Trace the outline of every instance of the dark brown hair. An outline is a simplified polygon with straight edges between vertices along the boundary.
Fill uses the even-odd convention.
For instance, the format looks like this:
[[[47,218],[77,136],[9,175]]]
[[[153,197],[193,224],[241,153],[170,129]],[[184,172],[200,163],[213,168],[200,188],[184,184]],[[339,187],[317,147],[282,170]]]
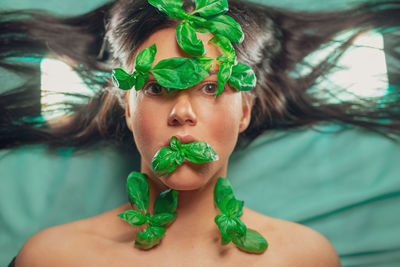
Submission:
[[[103,141],[116,144],[133,145],[131,134],[125,124],[124,111],[119,99],[120,94],[110,83],[109,74],[112,68],[122,66],[137,50],[138,46],[156,31],[177,23],[150,5],[144,0],[121,0],[109,3],[89,13],[70,18],[60,18],[42,12],[32,11],[4,12],[0,14],[0,66],[24,77],[26,82],[12,90],[2,89],[0,97],[0,148],[7,148],[33,143],[43,143],[55,146],[67,146],[84,147]],[[251,125],[241,136],[241,140],[247,143],[268,129],[285,129],[303,126],[310,126],[322,122],[331,122],[360,127],[380,133],[395,140],[400,132],[399,72],[397,68],[392,66],[390,72],[391,91],[378,99],[365,99],[357,98],[347,101],[333,102],[320,98],[310,90],[323,77],[332,71],[337,61],[359,34],[371,30],[383,33],[386,45],[385,52],[395,63],[399,58],[398,28],[400,23],[400,3],[396,1],[370,2],[345,11],[327,12],[294,12],[241,1],[230,1],[228,14],[241,24],[245,35],[244,43],[235,46],[238,60],[252,67],[257,77],[257,86],[252,92],[254,99]],[[40,119],[40,92],[38,80],[39,72],[36,65],[20,59],[28,58],[39,59],[49,54],[68,59],[90,88],[97,92],[95,96],[90,98],[87,105],[70,104],[69,108],[74,114],[66,122],[51,126],[45,121]],[[331,41],[336,34],[352,29],[352,35],[323,60],[310,66],[311,70],[307,75],[294,75],[299,65],[304,64],[305,57]],[[191,9],[194,3],[187,1],[184,8]]]

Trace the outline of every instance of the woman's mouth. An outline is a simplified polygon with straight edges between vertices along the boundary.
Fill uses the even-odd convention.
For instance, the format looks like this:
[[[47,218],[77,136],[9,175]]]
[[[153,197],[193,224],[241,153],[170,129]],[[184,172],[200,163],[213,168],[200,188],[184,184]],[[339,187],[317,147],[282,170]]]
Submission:
[[[179,141],[181,144],[186,143],[200,142],[199,141],[199,140],[191,135],[174,135]],[[170,146],[170,140],[172,139],[170,139],[164,144],[164,148],[166,146]]]

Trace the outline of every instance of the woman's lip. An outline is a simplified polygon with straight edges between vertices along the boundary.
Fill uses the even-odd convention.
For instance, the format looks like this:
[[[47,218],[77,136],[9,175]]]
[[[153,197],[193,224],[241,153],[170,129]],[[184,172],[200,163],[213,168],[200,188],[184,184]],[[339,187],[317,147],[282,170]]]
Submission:
[[[196,138],[190,135],[174,135],[180,142],[181,143],[188,143],[197,142],[200,141]],[[170,140],[168,140],[165,144],[165,146],[170,146]]]
[[[182,135],[176,135],[176,136],[181,143],[186,143],[199,142],[197,141],[199,140],[194,137],[190,135],[186,135],[180,136]]]

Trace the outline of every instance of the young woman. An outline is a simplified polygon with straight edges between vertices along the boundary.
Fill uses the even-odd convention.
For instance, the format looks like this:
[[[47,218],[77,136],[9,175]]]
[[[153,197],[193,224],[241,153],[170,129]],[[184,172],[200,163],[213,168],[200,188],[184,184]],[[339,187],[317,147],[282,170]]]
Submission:
[[[138,230],[116,216],[130,209],[129,203],[114,210],[89,219],[50,228],[35,235],[22,248],[15,261],[16,266],[73,266],[77,265],[118,266],[135,264],[150,266],[162,265],[167,266],[241,266],[245,264],[280,266],[340,266],[334,250],[327,240],[319,234],[303,226],[265,216],[245,208],[241,220],[250,228],[255,229],[269,241],[268,249],[262,254],[247,254],[230,245],[222,246],[219,232],[214,220],[219,211],[214,204],[213,191],[219,177],[225,177],[229,157],[236,145],[239,135],[247,142],[267,129],[308,125],[322,121],[340,121],[357,125],[386,134],[397,134],[400,128],[396,97],[379,100],[380,106],[359,105],[355,102],[334,104],[307,93],[318,77],[328,72],[333,65],[332,57],[318,65],[307,76],[295,77],[289,73],[307,55],[329,40],[337,33],[348,28],[358,29],[336,52],[341,54],[357,35],[374,26],[384,29],[395,26],[398,22],[388,17],[399,12],[398,4],[371,4],[355,10],[343,12],[308,15],[280,11],[258,5],[231,1],[228,14],[239,22],[245,34],[244,42],[235,46],[237,60],[251,66],[257,77],[256,88],[248,92],[239,92],[227,84],[218,96],[218,64],[214,64],[209,71],[210,75],[200,82],[183,90],[168,92],[151,74],[141,90],[123,92],[116,88],[101,91],[88,105],[76,107],[74,115],[66,121],[52,127],[47,126],[45,122],[26,120],[27,115],[34,117],[34,104],[28,102],[29,87],[25,86],[2,96],[2,108],[8,113],[2,120],[2,148],[29,143],[82,146],[101,140],[116,140],[121,143],[134,141],[141,156],[141,172],[148,176],[151,207],[159,193],[169,188],[178,190],[177,218],[169,227],[161,243],[150,250],[143,251],[132,247]],[[2,51],[15,51],[15,55],[30,55],[51,53],[63,58],[89,79],[93,86],[107,84],[99,78],[98,73],[122,65],[132,74],[138,53],[155,43],[157,48],[153,65],[172,57],[191,58],[177,44],[175,31],[178,23],[144,1],[121,0],[104,6],[86,15],[70,19],[58,19],[37,13],[26,13],[30,18],[12,19],[4,20],[12,37],[2,38]],[[172,172],[159,178],[155,174],[152,162],[155,154],[168,145],[173,135],[183,144],[202,141],[209,144],[218,155],[219,160],[200,164],[185,161]],[[216,58],[224,53],[210,41],[214,34],[199,32],[198,36],[207,51],[206,56]],[[1,65],[13,70],[27,72],[28,67],[11,65],[6,59],[11,55],[3,52]],[[195,9],[191,3],[185,3],[184,7],[189,13]],[[27,52],[25,46],[31,43],[37,45]],[[67,48],[61,36],[69,40]],[[100,22],[106,20],[104,28]]]

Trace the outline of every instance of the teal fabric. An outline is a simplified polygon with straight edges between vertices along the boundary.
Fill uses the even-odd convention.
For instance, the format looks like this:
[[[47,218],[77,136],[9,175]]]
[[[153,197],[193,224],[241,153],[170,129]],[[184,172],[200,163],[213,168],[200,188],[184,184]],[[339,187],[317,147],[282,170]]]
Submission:
[[[64,149],[50,153],[42,146],[34,146],[0,152],[0,266],[5,266],[16,254],[27,239],[41,230],[53,225],[57,225],[93,216],[121,205],[127,201],[127,194],[125,188],[126,178],[130,171],[139,169],[140,160],[137,154],[117,151],[107,148],[100,148],[85,152],[75,153],[71,150]]]
[[[322,132],[306,130],[267,133],[260,137],[245,150],[239,151],[232,156],[228,176],[231,180],[239,198],[244,199],[247,206],[264,214],[304,224],[322,233],[331,241],[341,258],[343,266],[400,266],[400,167],[398,163],[400,158],[400,145],[378,135],[364,131],[351,129],[336,133],[331,133],[333,126],[318,127]]]

